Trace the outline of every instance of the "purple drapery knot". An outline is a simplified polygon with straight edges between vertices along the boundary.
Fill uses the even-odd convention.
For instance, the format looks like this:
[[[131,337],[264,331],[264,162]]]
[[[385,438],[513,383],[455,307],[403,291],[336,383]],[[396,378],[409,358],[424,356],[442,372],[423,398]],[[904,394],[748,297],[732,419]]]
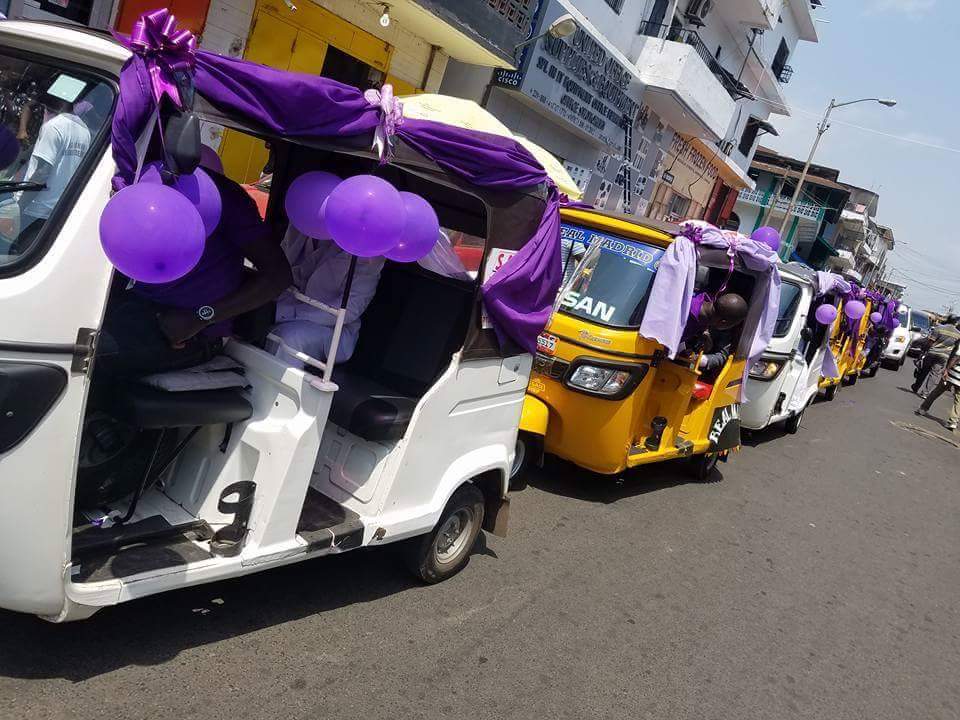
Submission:
[[[136,22],[129,37],[114,34],[117,40],[133,52],[143,58],[149,73],[153,98],[158,107],[164,96],[168,96],[178,109],[184,108],[174,74],[178,72],[188,72],[193,70],[197,48],[197,39],[189,30],[176,28],[176,17],[167,9],[159,9],[144,13]]]
[[[695,245],[701,244],[704,234],[704,227],[688,222],[682,225],[680,235],[687,238]]]
[[[395,136],[399,127],[403,124],[402,102],[394,96],[392,84],[384,84],[380,91],[369,89],[364,92],[364,98],[370,105],[378,108],[380,112],[379,122],[375,131],[373,149],[377,150],[380,160],[380,164],[386,164],[392,159]]]

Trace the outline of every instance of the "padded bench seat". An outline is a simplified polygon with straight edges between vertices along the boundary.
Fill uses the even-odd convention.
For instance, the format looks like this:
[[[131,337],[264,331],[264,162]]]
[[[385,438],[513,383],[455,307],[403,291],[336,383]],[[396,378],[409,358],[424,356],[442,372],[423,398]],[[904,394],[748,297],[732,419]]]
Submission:
[[[176,392],[160,390],[138,383],[131,383],[118,391],[114,403],[114,411],[117,417],[139,428],[150,429],[189,427],[236,423],[249,419],[253,412],[251,404],[238,388]]]
[[[330,416],[332,421],[346,430],[362,438],[373,441],[400,440],[404,435],[419,399],[401,394],[344,366],[335,366],[333,380],[339,388],[334,394]]]

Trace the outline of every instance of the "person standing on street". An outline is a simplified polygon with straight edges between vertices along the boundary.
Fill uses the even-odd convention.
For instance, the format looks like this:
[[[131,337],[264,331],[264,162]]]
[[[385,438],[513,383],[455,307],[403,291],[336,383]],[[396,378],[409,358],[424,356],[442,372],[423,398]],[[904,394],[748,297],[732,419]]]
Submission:
[[[919,394],[922,398],[926,398],[940,382],[945,367],[955,347],[960,340],[960,318],[951,315],[945,322],[934,327],[929,336],[930,346],[923,359],[915,380],[911,388],[913,392]]]
[[[934,403],[944,392],[951,391],[953,395],[953,406],[946,427],[955,432],[960,422],[960,341],[955,346],[946,364],[946,368],[942,373],[940,382],[931,392],[916,412],[920,415],[926,415]]]

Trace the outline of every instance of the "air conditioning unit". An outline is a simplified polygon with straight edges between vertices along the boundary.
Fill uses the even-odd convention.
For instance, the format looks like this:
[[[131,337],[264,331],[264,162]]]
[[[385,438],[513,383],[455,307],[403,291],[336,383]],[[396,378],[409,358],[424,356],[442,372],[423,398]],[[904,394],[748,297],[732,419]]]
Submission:
[[[691,0],[684,14],[686,20],[690,23],[699,27],[703,27],[707,16],[710,12],[712,8],[712,0]]]

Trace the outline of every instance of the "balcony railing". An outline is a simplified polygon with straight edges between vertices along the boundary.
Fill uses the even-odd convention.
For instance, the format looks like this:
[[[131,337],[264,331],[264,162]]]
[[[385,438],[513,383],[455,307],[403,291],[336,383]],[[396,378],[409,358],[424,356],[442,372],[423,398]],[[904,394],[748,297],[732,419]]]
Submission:
[[[784,65],[776,75],[777,79],[781,84],[785,84],[789,82],[793,75],[794,71],[791,65]]]
[[[799,202],[795,205],[791,215],[816,222],[822,220],[826,208],[817,204]],[[768,191],[752,190],[741,190],[738,199],[748,204],[757,205],[763,208],[770,208],[772,193]],[[777,199],[773,212],[785,213],[789,203],[789,199],[782,196]]]
[[[719,63],[699,36],[694,30],[673,26],[658,24],[647,21],[642,23],[638,32],[642,35],[690,45],[720,82],[734,100],[753,97],[748,88],[723,67]]]

